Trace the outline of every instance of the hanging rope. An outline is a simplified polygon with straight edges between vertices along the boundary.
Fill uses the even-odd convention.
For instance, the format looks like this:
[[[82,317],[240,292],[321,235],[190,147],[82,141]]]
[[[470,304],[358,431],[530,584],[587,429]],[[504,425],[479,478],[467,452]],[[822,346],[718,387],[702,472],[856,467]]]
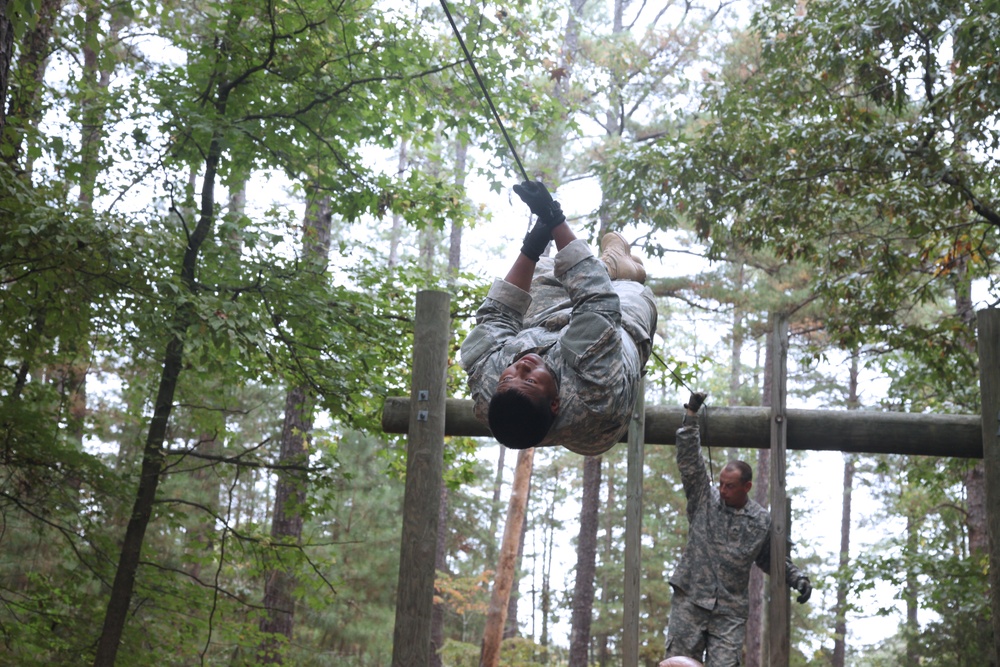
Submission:
[[[470,66],[475,77],[483,93],[496,122],[499,127],[508,146],[525,181],[530,180],[524,168],[509,136],[498,114],[490,96],[460,33],[447,5],[446,0],[440,0],[442,6],[455,35],[459,42],[464,53],[466,60]]]
[[[677,382],[691,393],[695,393],[674,370],[670,368],[662,358],[657,354],[655,350],[651,350],[652,354],[660,363],[674,378]]]
[[[712,459],[711,447],[708,443],[708,425],[709,423],[708,404],[703,402],[702,407],[704,419],[699,418],[700,439],[703,446],[707,447],[708,453],[707,457],[710,470],[711,478],[714,482],[715,477]],[[695,393],[674,370],[670,368],[662,358],[657,354],[655,350],[651,350],[652,354],[659,362],[674,378],[677,382],[691,393]]]

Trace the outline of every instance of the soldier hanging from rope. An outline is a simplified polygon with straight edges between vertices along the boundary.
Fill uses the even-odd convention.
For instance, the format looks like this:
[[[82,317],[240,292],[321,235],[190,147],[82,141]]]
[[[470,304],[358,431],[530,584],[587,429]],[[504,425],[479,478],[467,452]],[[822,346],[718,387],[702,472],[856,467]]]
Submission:
[[[477,313],[477,323],[461,347],[461,363],[467,372],[477,418],[488,424],[494,437],[505,446],[518,449],[540,446],[562,446],[584,455],[600,455],[618,442],[627,429],[656,328],[657,312],[652,293],[644,284],[646,275],[641,260],[631,254],[628,242],[616,231],[603,236],[600,261],[567,225],[560,206],[540,181],[525,181],[513,189],[537,217],[505,278],[496,280]],[[550,241],[556,242],[556,257],[541,257]]]

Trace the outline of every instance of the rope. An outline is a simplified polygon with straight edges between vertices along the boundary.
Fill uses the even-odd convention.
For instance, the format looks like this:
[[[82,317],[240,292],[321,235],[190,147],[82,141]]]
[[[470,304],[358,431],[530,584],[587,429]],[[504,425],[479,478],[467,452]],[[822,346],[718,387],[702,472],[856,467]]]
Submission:
[[[467,48],[447,5],[446,0],[440,0],[442,6],[454,33],[458,40],[465,55],[466,60],[470,66],[483,93],[495,120],[500,129],[509,148],[525,181],[530,180],[524,168],[509,136],[498,114],[490,96],[481,78],[470,53]]]
[[[651,350],[652,356],[654,356],[660,363],[674,378],[680,385],[687,389],[690,394],[695,392],[685,383],[681,377],[677,375],[675,371],[668,366],[664,360],[658,355],[655,350]]]
[[[710,476],[713,483],[715,479],[714,470],[712,459],[711,445],[708,444],[708,425],[709,421],[708,406],[706,402],[702,406],[704,417],[703,421],[699,416],[699,428],[702,432],[700,435],[701,444],[707,448],[708,452],[707,458],[710,469]],[[673,376],[676,381],[691,393],[695,393],[672,368],[671,369],[661,357],[657,354],[655,350],[651,350],[652,354],[669,373]]]

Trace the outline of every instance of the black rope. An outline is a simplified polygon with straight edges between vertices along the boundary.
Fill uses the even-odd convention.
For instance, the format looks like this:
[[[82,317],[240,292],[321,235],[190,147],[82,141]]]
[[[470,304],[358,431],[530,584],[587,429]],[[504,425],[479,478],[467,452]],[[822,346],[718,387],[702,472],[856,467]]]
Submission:
[[[478,82],[487,102],[509,148],[525,181],[530,180],[524,168],[509,136],[497,112],[490,96],[481,78],[470,53],[467,48],[447,5],[446,0],[440,0],[441,4],[465,55],[465,57],[473,72]]]
[[[702,408],[698,411],[704,414],[703,420],[699,416],[699,438],[702,445],[707,448],[708,452],[707,458],[710,469],[710,478],[714,484],[715,476],[712,458],[711,445],[708,444],[708,423],[709,419],[707,403],[703,403]],[[657,354],[655,350],[651,350],[652,354],[669,373],[673,376],[676,381],[691,393],[695,393],[672,368],[671,369],[661,357]]]
[[[668,366],[656,352],[655,350],[651,350],[652,355],[657,359],[660,363],[674,378],[679,384],[689,391],[690,394],[695,392],[685,383],[681,377],[677,375],[675,371]]]

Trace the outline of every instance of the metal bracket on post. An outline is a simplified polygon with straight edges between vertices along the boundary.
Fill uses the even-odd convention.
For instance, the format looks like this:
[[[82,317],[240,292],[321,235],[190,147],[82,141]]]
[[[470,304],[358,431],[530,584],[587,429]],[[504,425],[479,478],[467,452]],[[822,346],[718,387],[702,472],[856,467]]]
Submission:
[[[426,422],[429,417],[429,411],[425,409],[420,409],[417,413],[417,421]],[[417,400],[424,402],[429,401],[429,390],[418,390],[417,395]]]

